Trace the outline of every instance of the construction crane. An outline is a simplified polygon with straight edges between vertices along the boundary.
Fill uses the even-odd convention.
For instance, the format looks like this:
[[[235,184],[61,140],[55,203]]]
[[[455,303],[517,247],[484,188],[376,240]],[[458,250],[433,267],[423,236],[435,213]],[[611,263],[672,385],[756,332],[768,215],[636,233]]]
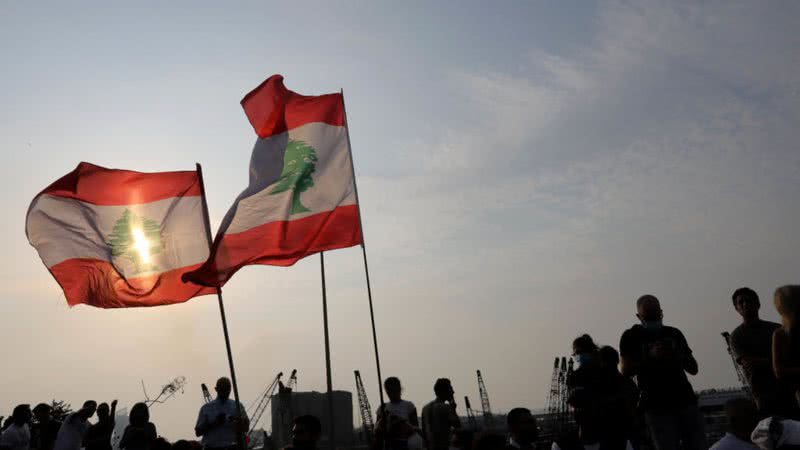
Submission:
[[[364,432],[365,441],[371,444],[374,434],[374,424],[372,418],[371,406],[370,406],[360,373],[357,369],[354,372],[360,413],[361,415]]]
[[[208,388],[205,383],[201,383],[201,389],[204,401],[204,403],[208,403],[212,401],[212,397],[211,396]]]
[[[291,373],[289,381],[287,385],[286,384],[286,389],[295,390],[297,385],[297,375],[296,377],[297,371],[298,370],[294,369]]]
[[[472,431],[477,431],[478,429],[477,422],[474,411],[471,406],[468,396],[465,396],[464,399],[466,410],[469,426]]]
[[[751,387],[748,382],[742,366],[737,362],[736,357],[731,347],[731,335],[727,332],[721,333],[725,341],[727,349],[732,361],[737,377],[742,385],[743,389],[747,395],[752,397]]]
[[[559,364],[560,358],[556,356],[553,371],[551,377],[550,389],[548,393],[546,404],[546,410],[549,415],[552,415],[556,413],[558,408],[557,407],[559,401],[558,397],[560,392],[558,383],[560,370],[559,369]]]
[[[142,387],[145,398],[145,404],[149,407],[153,407],[154,405],[164,403],[175,395],[179,391],[183,393],[186,382],[186,377],[182,376],[178,376],[167,384],[163,386],[158,396],[151,400],[147,394],[143,379],[142,382]]]
[[[568,359],[562,356],[561,365],[561,372],[559,380],[560,395],[559,416],[559,426],[561,430],[565,430],[571,421],[571,416],[568,402],[569,394],[569,390],[568,383],[574,370],[574,362],[572,358]]]
[[[477,376],[482,408],[483,415],[483,419],[485,428],[489,429],[494,426],[494,419],[491,410],[488,395],[484,381],[480,370],[477,370]]]
[[[250,418],[251,418],[250,427],[248,434],[252,433],[258,424],[263,414],[266,410],[279,383],[283,373],[279,372],[257,400],[253,409],[247,413]]]

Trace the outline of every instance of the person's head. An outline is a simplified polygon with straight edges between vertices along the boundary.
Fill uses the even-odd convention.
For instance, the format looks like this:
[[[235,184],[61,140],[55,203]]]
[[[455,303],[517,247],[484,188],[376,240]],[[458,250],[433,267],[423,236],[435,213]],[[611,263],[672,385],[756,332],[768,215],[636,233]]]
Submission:
[[[129,423],[134,426],[140,427],[143,426],[149,422],[149,410],[146,404],[142,402],[140,402],[133,405],[130,410],[129,415]]]
[[[620,362],[619,354],[616,349],[610,346],[602,346],[598,351],[598,356],[601,367],[611,370],[618,371],[618,367]]]
[[[450,380],[446,378],[437,379],[434,385],[434,392],[438,400],[449,400],[453,398],[454,392],[452,385]]]
[[[391,401],[397,401],[401,399],[402,389],[400,380],[396,377],[390,377],[385,380],[384,385],[387,395]]]
[[[192,446],[190,442],[186,440],[181,439],[172,444],[171,449],[174,450],[192,450]]]
[[[757,407],[751,400],[744,398],[735,398],[727,402],[725,406],[725,410],[729,423],[730,432],[741,439],[749,442],[751,434],[759,422],[759,416]]]
[[[732,302],[737,312],[741,315],[744,320],[748,320],[757,319],[760,307],[760,301],[756,292],[747,287],[742,287],[735,290],[732,296]]]
[[[172,446],[169,441],[162,437],[158,437],[152,444],[150,448],[152,449],[150,450],[171,450]]]
[[[580,367],[592,363],[598,350],[598,346],[594,342],[592,338],[588,334],[584,334],[573,340],[573,355]]]
[[[230,379],[226,377],[222,377],[217,380],[215,387],[215,391],[217,392],[217,398],[223,400],[227,400],[230,396],[231,391],[232,387]]]
[[[97,409],[97,403],[93,400],[88,400],[83,403],[81,410],[77,413],[85,420],[87,420],[92,417],[95,413]]]
[[[538,436],[538,428],[535,419],[528,408],[514,408],[507,414],[507,421],[509,432],[516,442],[523,444],[529,444],[536,440]]]
[[[506,439],[502,435],[492,432],[484,432],[477,436],[473,441],[472,450],[504,450],[506,446]]]
[[[13,410],[11,417],[14,424],[20,426],[31,421],[32,413],[29,404],[22,404],[16,406]]]
[[[470,430],[454,430],[451,435],[450,446],[451,449],[470,450],[472,447],[474,435],[474,432]]]
[[[33,409],[33,414],[37,421],[37,422],[41,423],[48,422],[51,418],[51,407],[45,403],[41,403],[36,405]]]
[[[99,421],[103,422],[110,419],[110,409],[108,404],[106,403],[102,403],[97,406],[97,412],[96,410],[97,416]]]
[[[636,305],[637,311],[637,316],[645,328],[652,329],[656,329],[660,328],[663,317],[663,313],[658,299],[652,295],[643,295],[637,299]]]
[[[798,321],[800,318],[800,286],[796,285],[788,285],[777,288],[774,294],[774,303],[777,311],[781,316],[784,326],[792,330],[798,326]]]
[[[316,448],[316,446],[321,434],[321,423],[319,419],[312,415],[302,415],[295,418],[293,422],[292,435],[292,445],[294,448],[307,450]]]

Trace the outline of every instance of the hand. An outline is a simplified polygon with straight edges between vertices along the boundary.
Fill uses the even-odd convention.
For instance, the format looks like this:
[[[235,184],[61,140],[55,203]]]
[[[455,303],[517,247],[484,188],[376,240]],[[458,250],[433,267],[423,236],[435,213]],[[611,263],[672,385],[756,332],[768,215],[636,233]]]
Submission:
[[[649,356],[656,360],[663,361],[677,359],[677,353],[672,345],[669,345],[669,343],[663,341],[659,341],[650,346],[649,351]]]
[[[111,406],[112,408],[116,408],[116,407],[118,403],[118,401],[116,399],[111,402]]]

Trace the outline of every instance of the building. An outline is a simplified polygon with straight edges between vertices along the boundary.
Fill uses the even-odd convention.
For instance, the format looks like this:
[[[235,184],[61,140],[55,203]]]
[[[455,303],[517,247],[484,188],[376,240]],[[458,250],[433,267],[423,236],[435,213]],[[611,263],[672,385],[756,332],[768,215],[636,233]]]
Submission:
[[[705,422],[705,430],[708,444],[710,445],[719,440],[727,431],[728,423],[725,411],[725,404],[730,400],[737,398],[747,398],[750,396],[741,388],[728,388],[726,389],[710,389],[697,392],[699,409],[704,416]]]
[[[307,414],[315,416],[320,419],[322,426],[322,434],[319,448],[324,448],[329,439],[330,433],[329,410],[327,393],[314,392],[289,392],[285,394],[277,394],[272,397],[271,404],[272,430],[272,438],[277,448],[282,448],[291,443],[291,429],[293,417]],[[334,443],[338,446],[351,446],[355,441],[353,407],[353,397],[351,392],[343,391],[332,391],[334,407]]]

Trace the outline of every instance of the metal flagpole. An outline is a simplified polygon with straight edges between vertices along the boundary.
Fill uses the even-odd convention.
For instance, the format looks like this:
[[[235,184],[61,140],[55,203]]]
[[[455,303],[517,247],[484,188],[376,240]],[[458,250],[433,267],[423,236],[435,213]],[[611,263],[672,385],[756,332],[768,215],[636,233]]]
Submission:
[[[323,313],[325,352],[327,389],[329,422],[329,446],[330,450],[335,450],[335,445],[334,438],[335,434],[334,429],[334,403],[333,398],[330,349],[328,321],[327,300],[324,261],[324,252],[320,252],[322,299]]]
[[[217,295],[226,348],[234,396],[237,406],[237,419],[241,422],[241,404],[239,398],[238,387],[235,372],[226,317],[225,313],[221,287],[217,287]],[[211,231],[209,214],[202,173],[202,169],[200,164],[196,162],[196,168],[198,175],[200,185],[202,206],[209,249],[211,249],[213,241]],[[240,450],[245,450],[244,436],[237,427],[236,432],[237,445]]]
[[[353,174],[354,192],[356,199],[358,210],[358,215],[362,241],[361,245],[365,272],[372,332],[375,358],[378,380],[379,394],[382,410],[384,403],[383,380],[381,372],[378,343],[376,329],[370,279],[368,267],[368,262],[365,244],[364,231],[357,186],[354,168],[354,162],[349,132],[349,127],[344,98],[343,89],[340,90],[342,98],[345,126],[348,145],[348,150],[350,154],[351,169]]]

